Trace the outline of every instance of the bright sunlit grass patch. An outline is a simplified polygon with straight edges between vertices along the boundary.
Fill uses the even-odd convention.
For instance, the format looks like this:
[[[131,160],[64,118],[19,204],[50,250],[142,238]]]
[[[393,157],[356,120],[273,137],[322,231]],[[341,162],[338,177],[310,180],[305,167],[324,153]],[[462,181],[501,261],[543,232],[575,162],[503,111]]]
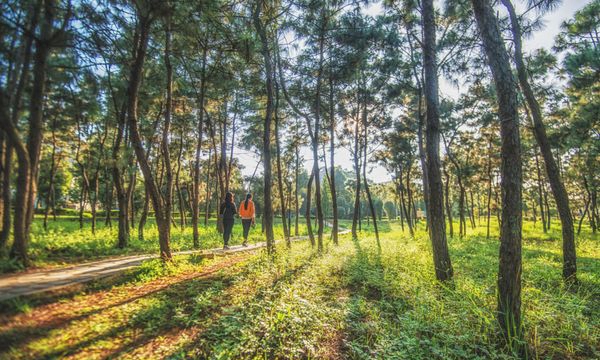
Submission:
[[[326,251],[319,255],[307,241],[295,243],[289,251],[280,243],[273,258],[262,252],[237,257],[198,261],[191,256],[183,256],[167,267],[155,259],[121,277],[121,281],[111,287],[91,286],[88,291],[47,306],[20,300],[20,308],[28,308],[27,313],[15,310],[0,321],[1,358],[55,357],[68,358],[185,358],[234,359],[275,358],[381,359],[510,359],[514,358],[501,339],[496,319],[496,288],[498,261],[497,224],[488,240],[485,228],[470,229],[463,240],[456,236],[449,241],[455,276],[452,282],[442,285],[435,280],[429,240],[422,222],[413,239],[394,221],[382,235],[379,248],[369,227],[365,227],[356,242],[349,234],[341,237],[339,247],[326,240]],[[522,307],[529,358],[595,359],[600,355],[600,238],[586,231],[578,239],[578,287],[569,289],[564,286],[561,275],[561,238],[539,241],[542,231],[527,224],[524,231]],[[216,272],[196,277],[213,268],[219,268]],[[78,309],[70,315],[66,309]]]

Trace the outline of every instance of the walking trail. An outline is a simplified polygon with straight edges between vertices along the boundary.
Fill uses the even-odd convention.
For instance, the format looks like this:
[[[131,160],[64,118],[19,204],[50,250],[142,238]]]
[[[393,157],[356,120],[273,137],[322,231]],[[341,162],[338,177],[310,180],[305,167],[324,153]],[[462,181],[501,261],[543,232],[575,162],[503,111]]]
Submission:
[[[44,292],[91,281],[114,275],[138,266],[145,260],[157,258],[159,254],[148,254],[111,258],[104,260],[79,264],[63,268],[44,270],[0,276],[0,301],[27,295]],[[184,251],[173,253],[175,255],[197,254],[201,256],[212,258],[216,256],[221,256],[260,249],[267,245],[264,241],[244,247],[240,245],[232,246],[227,251],[220,248]],[[292,238],[293,241],[306,240],[306,236]],[[346,234],[348,230],[340,229],[339,234]]]

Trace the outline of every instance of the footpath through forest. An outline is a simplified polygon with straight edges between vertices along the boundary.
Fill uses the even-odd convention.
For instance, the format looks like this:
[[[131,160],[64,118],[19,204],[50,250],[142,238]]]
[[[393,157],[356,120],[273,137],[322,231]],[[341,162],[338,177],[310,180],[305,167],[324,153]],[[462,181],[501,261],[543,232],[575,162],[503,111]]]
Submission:
[[[11,274],[0,277],[0,301],[31,294],[54,290],[72,285],[84,283],[117,274],[140,265],[146,260],[157,258],[160,254],[146,254],[112,258],[55,269],[40,270],[26,273]],[[227,251],[221,248],[181,251],[173,254],[177,255],[195,254],[205,257],[223,256],[240,252],[256,250],[265,247],[267,243],[261,242],[244,247],[240,245],[232,246]],[[293,240],[301,240],[299,237]]]
[[[142,264],[146,260],[157,258],[160,254],[146,254],[112,258],[55,269],[43,269],[31,272],[5,275],[0,277],[0,301],[27,295],[54,290],[99,279],[118,274]],[[227,251],[221,248],[181,251],[173,254],[180,255],[195,254],[199,256],[211,258],[217,256],[221,256],[260,249],[266,247],[266,241],[246,246],[238,245],[232,246]],[[291,237],[292,241],[307,240],[307,236]],[[340,234],[346,234],[349,230],[341,229]]]

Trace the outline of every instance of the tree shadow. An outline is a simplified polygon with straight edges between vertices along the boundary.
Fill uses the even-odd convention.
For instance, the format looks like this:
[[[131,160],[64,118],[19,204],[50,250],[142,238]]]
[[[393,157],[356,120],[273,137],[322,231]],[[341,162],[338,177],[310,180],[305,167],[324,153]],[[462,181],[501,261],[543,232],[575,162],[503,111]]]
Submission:
[[[264,310],[263,304],[272,302],[279,297],[287,285],[293,283],[313,262],[320,255],[317,251],[313,251],[296,266],[286,269],[283,274],[274,277],[268,286],[259,288],[253,296],[245,300],[241,305],[225,306],[219,309],[218,316],[213,316],[208,326],[186,344],[174,350],[165,358],[209,358],[217,352],[222,352],[227,358],[259,358],[259,351],[266,350],[253,342],[253,346],[246,347],[241,354],[235,354],[236,349],[244,348],[242,335],[249,327],[264,319],[256,318],[257,314]],[[275,354],[265,355],[265,358],[276,358]],[[260,334],[261,339],[269,335]]]
[[[85,323],[96,316],[103,315],[110,316],[112,312],[118,313],[129,306],[134,306],[139,302],[162,302],[168,305],[169,311],[156,319],[156,328],[168,330],[177,326],[182,326],[180,322],[174,320],[174,309],[190,310],[195,298],[203,296],[204,293],[213,291],[216,285],[219,289],[224,289],[232,284],[234,277],[238,275],[247,275],[247,270],[242,269],[237,273],[224,274],[219,266],[214,269],[204,272],[192,277],[185,277],[180,281],[156,288],[124,299],[121,295],[117,301],[109,301],[108,305],[97,308],[89,305],[90,309],[76,315],[68,314],[50,319],[45,326],[26,325],[13,327],[4,332],[0,333],[0,353],[23,348],[56,332],[66,331],[71,327],[77,326],[78,322],[83,322],[85,327],[90,325]],[[102,340],[108,338],[99,334],[95,339],[77,341],[60,354],[56,353],[43,354],[39,357],[55,357],[72,353],[81,348]],[[111,330],[107,331],[108,337],[120,334],[124,331],[143,328],[147,321],[141,322],[132,322],[123,326],[122,331],[115,332]],[[142,311],[134,317],[139,318],[147,318],[158,311],[154,307],[146,308],[142,307]],[[118,283],[126,283],[134,279],[137,271],[118,280]],[[73,300],[73,296],[57,299],[57,303],[68,303]],[[105,284],[102,288],[112,287],[115,283]],[[200,309],[194,308],[194,314],[201,314]],[[93,297],[96,292],[92,292],[85,297]],[[105,294],[105,298],[110,296],[110,292]],[[211,306],[208,302],[202,306]]]

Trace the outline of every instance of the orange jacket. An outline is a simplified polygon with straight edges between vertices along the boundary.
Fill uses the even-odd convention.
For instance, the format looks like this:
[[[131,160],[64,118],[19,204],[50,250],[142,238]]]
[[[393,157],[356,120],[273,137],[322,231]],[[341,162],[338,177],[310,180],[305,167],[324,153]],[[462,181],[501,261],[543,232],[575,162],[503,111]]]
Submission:
[[[240,217],[243,219],[253,219],[255,216],[255,209],[253,201],[251,200],[248,201],[248,205],[247,210],[244,205],[245,201],[244,199],[243,201],[241,201],[238,209]]]

